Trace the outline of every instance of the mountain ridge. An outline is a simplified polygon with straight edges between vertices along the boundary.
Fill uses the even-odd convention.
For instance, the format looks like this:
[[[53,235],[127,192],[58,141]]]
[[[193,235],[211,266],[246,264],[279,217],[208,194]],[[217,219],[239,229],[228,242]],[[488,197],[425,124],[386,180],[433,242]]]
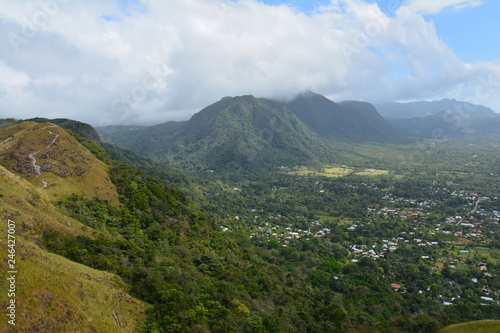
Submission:
[[[376,103],[375,106],[381,115],[385,118],[408,118],[421,117],[429,115],[433,115],[443,111],[447,111],[459,114],[460,117],[464,119],[470,119],[494,117],[496,113],[490,108],[482,105],[478,105],[463,101],[458,101],[454,99],[440,99],[442,100],[430,101],[422,101],[402,103],[392,102]]]
[[[198,171],[213,170],[228,174],[256,174],[264,169],[268,171],[288,164],[318,164],[323,157],[334,156],[325,141],[307,126],[300,121],[288,108],[280,103],[266,99],[247,96],[226,97],[206,107],[185,122],[176,123],[170,122],[138,130],[131,136],[138,139],[119,142],[127,132],[114,137],[103,134],[104,140],[122,147],[167,163],[171,163],[175,166],[193,168]]]
[[[308,92],[298,96],[294,99],[286,104],[299,118],[322,136],[331,139],[340,139],[357,142],[364,141],[377,141],[384,142],[397,140],[401,140],[403,135],[394,128],[382,118],[373,105],[367,102],[347,101],[336,103],[321,95],[312,92]]]
[[[446,137],[482,136],[500,135],[500,128],[498,125],[500,122],[500,115],[487,118],[471,118],[467,119],[462,117],[458,113],[447,111],[442,111],[435,114],[420,117],[404,118],[387,118],[388,122],[401,130],[416,136],[438,139]]]

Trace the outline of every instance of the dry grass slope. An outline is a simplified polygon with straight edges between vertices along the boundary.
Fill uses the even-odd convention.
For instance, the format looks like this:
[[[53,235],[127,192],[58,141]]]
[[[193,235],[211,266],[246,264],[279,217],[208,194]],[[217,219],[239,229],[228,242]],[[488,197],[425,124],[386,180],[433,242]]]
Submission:
[[[59,163],[72,173],[76,164],[83,163],[89,176],[67,175],[62,177],[48,171],[42,173],[49,185],[44,188],[33,175],[28,175],[28,168],[22,173],[23,156],[46,146],[49,137],[44,136],[44,125],[27,123],[6,130],[0,130],[0,258],[2,263],[0,272],[0,332],[137,332],[145,317],[146,304],[128,295],[125,284],[115,275],[89,268],[48,252],[39,246],[42,230],[49,228],[63,235],[83,235],[94,238],[99,232],[60,213],[53,203],[60,197],[75,192],[89,196],[93,194],[116,201],[117,193],[106,174],[106,165],[98,161],[61,128],[52,128],[53,132],[57,131],[61,140],[58,145],[40,154],[42,169]],[[9,287],[7,279],[7,223],[9,219],[16,222],[16,292],[16,327],[7,323],[6,309],[9,299],[6,294]]]
[[[454,325],[449,326],[439,331],[439,333],[500,333],[500,321],[496,320],[482,320],[484,321],[479,321],[460,324]]]
[[[59,199],[74,193],[82,193],[90,198],[97,197],[118,205],[116,189],[106,173],[108,166],[97,159],[62,128],[48,123],[41,124],[32,122],[26,122],[4,129],[0,129],[0,164],[12,172],[23,176],[36,187],[42,188],[55,200]],[[40,168],[40,174],[38,178],[30,154],[36,159],[36,163]],[[48,184],[44,189],[43,179]]]

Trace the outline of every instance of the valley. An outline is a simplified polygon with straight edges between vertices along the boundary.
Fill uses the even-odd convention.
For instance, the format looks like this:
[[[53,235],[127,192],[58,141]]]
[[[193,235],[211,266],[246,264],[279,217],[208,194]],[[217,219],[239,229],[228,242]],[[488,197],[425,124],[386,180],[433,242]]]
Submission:
[[[340,134],[326,138],[279,103],[247,96],[222,99],[187,122],[161,124],[153,127],[109,128],[99,130],[108,143],[102,143],[93,129],[86,124],[64,119],[35,119],[18,123],[8,120],[0,133],[1,217],[17,221],[23,274],[18,276],[19,301],[28,305],[19,309],[17,322],[27,329],[86,330],[168,332],[435,332],[454,324],[470,322],[466,327],[498,327],[500,300],[500,172],[500,144],[497,135],[441,138],[407,137],[398,142],[399,130],[391,131],[387,138],[367,141],[355,133],[364,129],[361,119],[348,139]],[[347,105],[375,117],[370,106],[350,102],[333,105],[321,97],[310,95],[317,102],[345,113]],[[32,312],[35,307],[49,311],[55,320],[43,320],[44,312]],[[128,147],[136,152],[117,147],[109,142]],[[103,297],[91,297],[96,292]]]

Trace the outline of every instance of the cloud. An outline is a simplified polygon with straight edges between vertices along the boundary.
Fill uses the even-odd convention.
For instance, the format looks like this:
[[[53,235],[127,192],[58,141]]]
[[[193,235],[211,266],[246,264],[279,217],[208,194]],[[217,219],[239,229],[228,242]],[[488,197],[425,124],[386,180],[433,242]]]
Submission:
[[[404,6],[407,8],[417,13],[428,14],[435,14],[440,12],[447,8],[460,9],[470,7],[474,7],[482,4],[482,1],[478,0],[442,0],[438,1],[434,0],[411,0]]]
[[[98,1],[44,0],[7,2],[0,17],[0,55],[0,72],[5,73],[0,80],[1,116],[22,118],[36,116],[73,118],[97,125],[116,123],[156,123],[169,120],[182,120],[224,96],[248,94],[264,97],[286,99],[308,89],[337,100],[354,99],[374,101],[447,97],[476,99],[483,104],[500,103],[490,91],[495,92],[500,78],[500,65],[491,63],[464,64],[439,37],[432,23],[421,15],[451,7],[475,5],[476,1],[411,1],[404,3],[389,17],[377,5],[358,0],[343,1],[336,0],[306,15],[290,6],[271,6],[252,0],[117,1]],[[488,89],[481,89],[487,81]]]

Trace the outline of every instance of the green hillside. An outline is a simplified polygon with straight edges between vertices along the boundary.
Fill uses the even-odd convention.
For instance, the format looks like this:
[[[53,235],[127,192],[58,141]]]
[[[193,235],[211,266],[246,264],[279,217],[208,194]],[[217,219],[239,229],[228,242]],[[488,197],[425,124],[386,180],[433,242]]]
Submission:
[[[309,92],[298,96],[293,100],[286,104],[293,112],[299,118],[322,136],[328,138],[333,138],[351,141],[401,142],[405,139],[402,134],[383,119],[377,111],[371,104],[362,102],[351,101],[336,103],[319,94]]]
[[[11,118],[7,118],[5,119],[0,119],[0,128],[3,128],[11,126],[17,123],[19,121],[16,119]]]
[[[496,320],[497,321],[489,320],[485,320],[483,321],[479,321],[460,324],[450,326],[443,329],[438,332],[440,333],[496,333],[500,332],[500,321]]]
[[[74,120],[63,118],[50,119],[37,117],[38,118],[34,118],[22,120],[24,122],[50,123],[55,124],[65,129],[73,132],[79,135],[92,141],[100,142],[99,136],[97,132],[91,125]]]

